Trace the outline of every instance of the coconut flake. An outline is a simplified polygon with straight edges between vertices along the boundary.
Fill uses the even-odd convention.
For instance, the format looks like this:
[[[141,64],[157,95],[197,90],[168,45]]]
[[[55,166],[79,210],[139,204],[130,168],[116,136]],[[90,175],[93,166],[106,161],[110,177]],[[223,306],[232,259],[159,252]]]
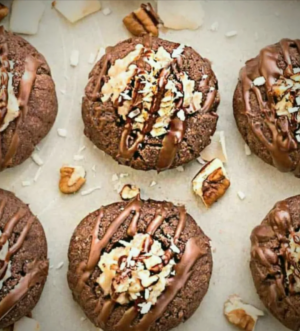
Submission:
[[[94,64],[96,59],[96,54],[94,53],[90,53],[89,59],[88,62],[90,64]]]
[[[72,23],[74,23],[93,13],[98,11],[101,9],[101,5],[99,1],[97,0],[67,0],[69,1],[61,0],[57,0],[53,2],[53,7],[58,11],[67,19]]]
[[[64,138],[67,137],[67,130],[62,128],[58,128],[60,129],[57,129],[57,132],[59,136]]]
[[[39,178],[41,173],[42,167],[38,167],[40,168],[38,169],[34,178],[34,182],[37,182]]]
[[[177,117],[182,121],[185,121],[186,117],[185,119],[185,114],[183,110],[182,109],[177,113]]]
[[[102,189],[102,188],[101,186],[97,186],[97,187],[92,188],[81,192],[82,197],[83,196],[88,195],[94,192],[94,191]]]
[[[112,179],[112,181],[118,181],[119,180],[119,176],[117,174],[113,174]]]
[[[228,39],[229,38],[233,37],[237,35],[237,31],[233,30],[232,31],[228,31],[225,35]]]
[[[180,172],[184,172],[184,167],[182,166],[180,166],[175,169]]]
[[[32,160],[39,166],[42,166],[44,163],[42,159],[40,157],[37,152],[33,152],[31,156]]]
[[[73,157],[74,161],[80,161],[84,159],[84,156],[82,155],[74,155]]]
[[[245,153],[247,156],[250,156],[252,153],[248,145],[246,144],[244,145]]]
[[[141,309],[140,313],[143,314],[147,314],[150,310],[152,305],[151,302],[146,303],[138,304],[138,305]]]
[[[216,32],[217,31],[219,27],[219,23],[218,22],[214,22],[211,26],[210,29],[211,31]]]
[[[254,79],[253,84],[256,86],[261,86],[265,84],[265,82],[266,82],[264,77],[262,76],[260,77],[256,77],[258,78]]]
[[[111,9],[109,8],[104,8],[102,11],[102,13],[106,16],[110,15],[111,13]]]
[[[299,109],[299,107],[290,107],[292,108],[288,108],[289,113],[294,113],[298,111]]]
[[[300,106],[300,96],[298,96],[298,98],[297,96],[295,100],[297,105]]]
[[[61,262],[57,265],[56,270],[57,270],[61,269],[64,265],[64,262]]]
[[[157,183],[154,181],[153,180],[150,184],[150,187],[152,187],[156,185]]]
[[[33,35],[37,33],[39,27],[39,23],[43,15],[45,8],[45,4],[41,1],[38,0],[36,1],[13,0],[12,9],[10,20],[10,30],[13,32],[23,34]]]
[[[160,0],[157,4],[158,13],[163,22],[165,27],[172,29],[179,30],[187,29],[194,30],[199,28],[203,24],[204,18],[204,11],[200,2],[201,1],[173,1],[171,5],[169,1]]]
[[[96,62],[97,62],[104,56],[106,52],[104,47],[100,47],[97,54]]]
[[[27,187],[32,185],[32,181],[30,180],[24,180],[23,182],[22,180],[22,185],[23,187]]]
[[[242,191],[238,191],[237,194],[240,199],[240,200],[244,200],[246,196]]]
[[[300,73],[300,68],[293,68],[293,73],[295,74]]]
[[[70,65],[74,67],[76,67],[78,65],[79,61],[79,52],[78,50],[74,50],[71,52],[70,61]]]

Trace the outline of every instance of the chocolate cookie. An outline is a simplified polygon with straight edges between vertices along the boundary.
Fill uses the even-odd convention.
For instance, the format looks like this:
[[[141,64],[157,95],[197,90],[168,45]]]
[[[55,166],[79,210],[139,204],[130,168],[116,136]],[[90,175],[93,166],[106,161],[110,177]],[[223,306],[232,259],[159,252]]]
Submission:
[[[210,142],[210,137],[214,134],[218,119],[216,112],[220,99],[217,80],[208,60],[202,57],[191,47],[148,36],[132,38],[107,49],[106,55],[96,64],[89,76],[89,82],[85,91],[86,95],[83,99],[82,112],[85,128],[85,134],[99,148],[111,156],[120,163],[141,170],[148,170],[155,169],[160,171],[182,165],[198,157],[200,153]]]
[[[11,193],[0,189],[0,329],[5,328],[14,323],[21,318],[29,314],[37,303],[41,295],[48,273],[47,244],[43,228],[41,224],[26,205]]]
[[[259,56],[246,62],[246,66],[240,71],[240,78],[234,95],[233,104],[235,118],[239,129],[244,139],[249,146],[251,150],[267,163],[273,165],[283,172],[294,172],[295,176],[300,177],[300,98],[300,40],[295,40],[283,39],[279,43],[268,46],[260,51]]]
[[[54,82],[51,77],[50,69],[45,59],[37,50],[21,37],[5,31],[3,27],[0,27],[0,64],[2,77],[1,82],[0,105],[0,172],[6,168],[13,167],[22,163],[31,155],[36,145],[44,138],[51,128],[55,120],[57,112],[57,101]]]
[[[298,195],[277,203],[260,225],[253,230],[251,237],[252,248],[251,249],[251,261],[250,266],[255,285],[260,298],[273,315],[287,327],[294,331],[299,330],[300,326],[300,255],[300,195]]]
[[[142,201],[139,195],[128,202],[115,203],[101,208],[86,217],[79,225],[75,231],[71,240],[69,250],[69,263],[68,282],[74,298],[80,305],[89,319],[98,327],[106,331],[126,331],[130,330],[141,331],[166,331],[187,320],[195,312],[207,291],[212,271],[212,259],[209,240],[183,206],[176,207],[170,202]]]

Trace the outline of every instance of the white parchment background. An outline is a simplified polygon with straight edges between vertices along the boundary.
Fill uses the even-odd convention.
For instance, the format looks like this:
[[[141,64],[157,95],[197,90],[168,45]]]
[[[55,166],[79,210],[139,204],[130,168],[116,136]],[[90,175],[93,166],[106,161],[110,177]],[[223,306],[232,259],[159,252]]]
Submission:
[[[39,320],[43,331],[64,330],[70,331],[95,330],[90,321],[82,320],[83,313],[73,301],[66,281],[68,244],[72,233],[80,220],[90,212],[104,205],[119,200],[118,193],[113,189],[117,183],[111,180],[113,174],[127,173],[131,176],[121,181],[140,185],[144,197],[169,200],[186,204],[189,212],[212,240],[212,244],[216,249],[214,256],[214,269],[209,290],[202,304],[193,317],[177,330],[229,331],[235,329],[227,323],[222,314],[223,304],[229,295],[236,293],[241,295],[246,301],[263,308],[255,291],[249,269],[249,238],[252,228],[260,222],[276,201],[298,194],[300,190],[300,179],[295,179],[292,175],[280,173],[254,156],[247,157],[244,153],[244,144],[237,130],[232,113],[232,97],[240,68],[246,60],[256,55],[263,46],[276,42],[284,37],[300,38],[300,1],[209,1],[202,3],[206,13],[204,26],[196,31],[170,31],[160,36],[191,45],[204,56],[210,58],[219,81],[221,96],[218,129],[225,131],[229,160],[227,166],[232,185],[226,196],[208,211],[191,191],[191,180],[201,166],[196,162],[189,164],[182,173],[174,169],[160,174],[139,172],[120,166],[109,157],[94,149],[92,143],[83,137],[83,127],[80,102],[91,66],[88,62],[90,52],[96,52],[98,47],[112,45],[129,36],[122,24],[122,18],[137,7],[140,1],[102,1],[104,8],[108,6],[113,12],[108,17],[99,12],[73,25],[69,23],[52,8],[49,1],[36,36],[25,37],[48,59],[56,85],[59,102],[59,112],[54,128],[40,146],[40,156],[45,162],[38,182],[29,187],[22,187],[21,181],[34,178],[38,167],[31,159],[15,169],[0,173],[0,187],[15,192],[17,196],[29,204],[33,212],[37,214],[45,229],[49,245],[49,255],[52,267],[42,298],[34,311],[34,317]],[[87,169],[87,183],[84,189],[101,185],[102,189],[84,197],[79,194],[72,196],[64,196],[58,191],[59,169],[64,164],[81,164]],[[257,331],[276,330],[287,330],[268,313],[258,324]],[[80,50],[80,63],[75,69],[69,65],[70,52],[74,49]],[[87,148],[83,151],[84,161],[74,162],[73,157],[83,145]],[[69,131],[66,139],[57,135],[56,128],[65,128]],[[238,36],[228,39],[224,34],[231,30],[237,30]],[[219,30],[213,33],[209,28],[214,21],[219,21]],[[246,199],[241,202],[237,196],[239,189],[246,194]],[[57,271],[56,266],[64,261],[64,267]],[[158,182],[155,187],[148,186],[152,180]],[[96,174],[91,170],[96,164]],[[8,26],[8,17],[3,24]]]

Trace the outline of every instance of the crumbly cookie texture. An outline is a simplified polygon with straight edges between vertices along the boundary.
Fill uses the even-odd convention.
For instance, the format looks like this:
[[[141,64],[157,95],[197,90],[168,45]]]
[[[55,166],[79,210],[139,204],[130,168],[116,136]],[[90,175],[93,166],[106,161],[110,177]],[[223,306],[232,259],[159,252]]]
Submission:
[[[85,124],[85,134],[100,148],[112,156],[119,162],[137,169],[146,170],[155,169],[160,171],[179,166],[199,156],[201,151],[209,144],[211,135],[214,133],[218,117],[215,113],[219,100],[217,81],[208,61],[204,59],[191,48],[184,45],[170,42],[148,36],[141,38],[133,38],[107,50],[106,55],[96,66],[92,72],[83,103],[83,117]]]
[[[30,313],[39,300],[48,274],[47,243],[43,229],[40,223],[32,214],[28,207],[11,193],[0,189],[0,293],[0,328],[4,329],[16,323],[15,327],[23,324],[19,320]],[[26,330],[20,328],[17,330]]]
[[[251,261],[250,265],[255,285],[260,297],[265,305],[277,319],[279,319],[284,325],[292,330],[298,330],[300,326],[299,317],[299,305],[298,305],[300,289],[299,285],[300,281],[299,267],[300,263],[299,257],[300,247],[299,231],[300,225],[300,215],[299,210],[300,196],[296,196],[285,200],[278,202],[265,218],[261,225],[257,226],[252,232],[251,237]]]
[[[240,71],[240,79],[235,92],[233,103],[235,117],[240,131],[250,149],[266,162],[276,167],[283,172],[293,172],[295,176],[300,177],[300,154],[299,150],[300,134],[300,40],[282,39],[279,43],[265,47],[256,58],[247,61],[246,66]]]
[[[104,330],[126,331],[133,327],[138,331],[157,330],[165,331],[170,330],[189,318],[198,307],[207,290],[211,273],[212,263],[209,240],[182,206],[177,207],[168,202],[142,201],[139,195],[127,202],[117,203],[104,207],[88,216],[77,228],[70,243],[69,256],[70,261],[68,279],[74,298],[82,307],[86,314],[96,326]]]
[[[222,163],[219,159],[215,159],[203,166],[199,172],[195,177],[192,182],[193,191],[196,195],[200,196],[202,200],[206,207],[209,207],[219,199],[225,194],[230,185],[230,181],[227,177],[226,171]]]
[[[264,316],[264,312],[256,308],[251,305],[243,303],[239,296],[233,295],[225,302],[224,307],[224,313],[229,322],[233,324],[242,330],[250,331],[254,331],[259,316]]]
[[[37,50],[21,37],[6,31],[0,26],[0,54],[2,78],[1,80],[0,107],[0,171],[20,164],[26,160],[33,152],[36,145],[44,138],[51,128],[54,122],[57,112],[57,101],[54,82],[51,77],[50,69],[45,59]]]

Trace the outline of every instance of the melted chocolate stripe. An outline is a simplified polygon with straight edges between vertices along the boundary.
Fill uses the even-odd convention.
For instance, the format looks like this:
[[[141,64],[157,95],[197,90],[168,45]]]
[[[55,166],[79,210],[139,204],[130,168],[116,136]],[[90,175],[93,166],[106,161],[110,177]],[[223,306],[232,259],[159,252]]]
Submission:
[[[188,280],[192,274],[192,269],[195,264],[199,259],[207,254],[207,246],[205,250],[201,246],[201,237],[195,237],[188,240],[186,246],[185,251],[181,260],[175,268],[176,274],[169,285],[164,293],[162,293],[153,309],[141,319],[139,323],[135,325],[131,325],[132,322],[137,315],[133,308],[127,311],[116,326],[116,330],[119,331],[127,330],[128,331],[147,331],[153,324],[156,320],[162,316],[170,302],[173,300]]]
[[[24,278],[22,277],[18,285],[3,298],[0,303],[0,320],[2,320],[16,305],[20,300],[25,297],[29,290],[41,282],[44,277],[48,272],[48,264],[41,261],[33,261],[29,266],[29,270]]]
[[[2,234],[0,238],[0,247],[2,247],[10,238],[12,234],[14,228],[18,223],[26,214],[27,213],[26,209],[22,208],[20,208],[12,218],[7,222],[5,226]]]
[[[41,63],[41,62],[32,56],[28,55],[25,60],[25,71],[20,82],[19,87],[19,93],[18,98],[20,110],[20,114],[16,122],[16,128],[7,152],[1,165],[1,159],[0,162],[0,167],[4,168],[8,166],[12,160],[16,153],[20,142],[20,139],[18,135],[18,131],[20,126],[23,122],[26,115],[28,111],[28,104],[31,92],[36,78],[37,70]]]
[[[282,74],[280,69],[277,64],[279,56],[276,45],[266,46],[261,52],[259,56],[247,62],[245,67],[240,71],[240,80],[242,84],[242,88],[245,107],[245,114],[248,118],[250,126],[253,132],[259,140],[265,147],[271,155],[274,165],[281,171],[286,172],[293,171],[296,176],[300,176],[300,167],[298,163],[291,158],[291,152],[297,150],[297,144],[290,130],[290,125],[287,119],[282,116],[281,123],[276,117],[275,103],[272,93],[272,86]],[[250,91],[254,92],[260,107],[261,112],[265,114],[263,122],[265,127],[269,128],[271,132],[271,141],[264,135],[260,122],[253,123],[250,102]],[[293,71],[289,48],[294,45],[300,50],[300,40],[283,39],[279,43],[287,66],[284,73],[285,76],[289,77],[293,75]],[[265,77],[266,82],[268,103],[263,102],[262,95],[259,88],[253,85],[253,80],[261,76]],[[288,129],[282,129],[284,125]]]
[[[99,261],[101,254],[103,250],[107,245],[114,234],[117,230],[126,220],[132,211],[135,211],[136,215],[139,214],[140,210],[142,206],[142,202],[139,195],[129,202],[125,208],[109,227],[101,240],[98,238],[98,234],[101,221],[103,214],[103,208],[100,212],[96,225],[94,229],[89,257],[87,263],[83,263],[78,266],[76,273],[81,274],[77,285],[75,291],[78,296],[80,296],[85,283],[88,279]],[[134,233],[137,231],[136,226],[131,229]]]
[[[5,198],[1,200],[0,207],[0,220],[2,218],[4,211],[5,206],[7,201],[6,200]]]
[[[25,227],[23,229],[16,243],[11,247],[9,249],[6,255],[3,266],[2,267],[0,270],[0,280],[2,280],[4,278],[9,262],[13,255],[17,253],[21,248],[31,227],[33,223],[35,218],[33,216],[27,223]]]

